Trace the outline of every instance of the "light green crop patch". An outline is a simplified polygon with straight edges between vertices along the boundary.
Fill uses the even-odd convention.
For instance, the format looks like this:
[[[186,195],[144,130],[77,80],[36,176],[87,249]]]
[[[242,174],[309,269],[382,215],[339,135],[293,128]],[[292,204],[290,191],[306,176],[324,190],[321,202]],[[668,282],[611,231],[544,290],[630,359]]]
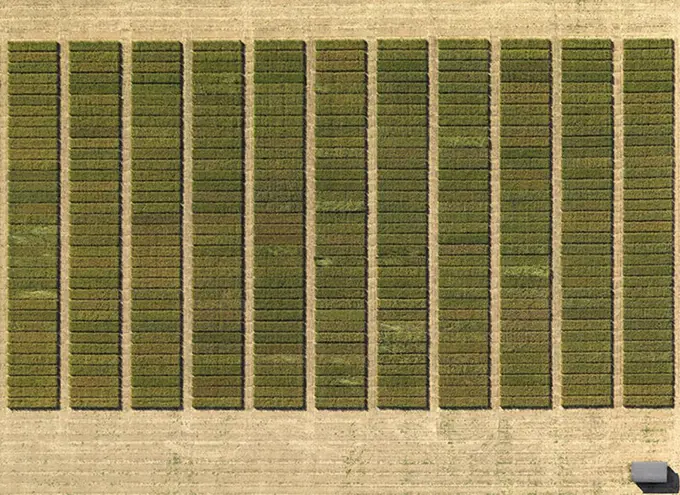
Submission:
[[[58,407],[59,379],[56,366],[58,325],[58,284],[60,273],[57,247],[59,242],[58,211],[58,175],[44,171],[57,169],[58,151],[59,145],[57,139],[59,106],[56,96],[59,90],[57,77],[59,56],[57,43],[52,42],[10,42],[9,113],[9,202],[10,220],[8,241],[9,247],[9,337],[8,395],[10,408],[51,409]]]
[[[624,40],[624,109],[627,116],[624,128],[624,250],[623,258],[624,284],[624,405],[631,407],[673,407],[672,373],[662,371],[652,374],[645,371],[645,366],[666,365],[673,362],[673,346],[669,331],[672,327],[673,288],[672,271],[672,244],[669,240],[673,233],[672,217],[664,216],[664,203],[658,200],[672,200],[673,191],[670,171],[673,167],[672,137],[673,118],[673,58],[674,48],[672,40]],[[631,125],[645,121],[644,130]],[[655,163],[655,167],[647,167],[649,162]]]

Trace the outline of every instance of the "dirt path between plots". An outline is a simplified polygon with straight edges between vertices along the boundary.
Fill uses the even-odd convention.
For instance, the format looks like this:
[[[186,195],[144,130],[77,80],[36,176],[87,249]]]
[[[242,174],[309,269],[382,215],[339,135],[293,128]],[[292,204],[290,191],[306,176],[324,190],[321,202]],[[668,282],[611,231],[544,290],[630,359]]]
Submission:
[[[562,273],[561,250],[562,228],[562,106],[562,71],[561,62],[562,56],[559,38],[553,38],[552,55],[553,84],[552,105],[552,156],[553,164],[551,176],[552,180],[552,240],[551,259],[552,263],[551,312],[551,327],[552,401],[553,408],[561,404],[562,390],[561,364],[562,302]]]
[[[623,403],[623,350],[623,253],[624,241],[623,236],[624,202],[623,189],[624,185],[623,162],[623,151],[624,147],[623,132],[623,50],[621,39],[614,41],[613,64],[614,72],[614,197],[613,209],[614,213],[613,240],[613,295],[614,299],[613,346],[613,368],[614,372],[613,391],[613,401],[614,407],[621,407]]]

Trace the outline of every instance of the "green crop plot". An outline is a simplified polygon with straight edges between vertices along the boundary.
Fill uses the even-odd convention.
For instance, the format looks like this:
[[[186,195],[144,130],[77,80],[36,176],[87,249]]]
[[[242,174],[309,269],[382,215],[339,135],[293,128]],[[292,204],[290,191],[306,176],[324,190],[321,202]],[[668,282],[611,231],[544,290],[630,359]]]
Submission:
[[[12,409],[54,409],[59,407],[60,384],[59,375],[59,296],[60,280],[59,240],[60,186],[60,147],[59,48],[56,42],[9,42],[9,230],[8,250],[9,254],[8,403]]]
[[[316,407],[322,409],[366,409],[367,351],[366,291],[367,249],[367,145],[367,63],[366,42],[355,40],[317,41],[316,48],[316,333]]]
[[[378,143],[378,304],[379,341],[378,358],[378,408],[428,408],[428,280],[427,276],[428,242],[428,46],[426,40],[378,40]]]
[[[624,41],[624,268],[624,405],[631,407],[672,407],[674,403],[673,294],[673,239],[674,95],[673,40],[638,40]]]
[[[314,84],[307,80],[307,43],[300,40],[256,40],[252,62],[241,41],[192,41],[191,79],[185,87],[182,43],[175,41],[132,42],[130,106],[123,100],[124,53],[119,41],[11,41],[8,46],[8,334],[6,395],[11,409],[58,409],[66,385],[72,409],[113,410],[123,409],[123,322],[131,321],[130,370],[132,409],[245,409],[251,391],[255,409],[366,410],[374,398],[379,409],[428,409],[432,392],[441,409],[487,409],[498,392],[501,408],[552,408],[552,324],[560,329],[561,407],[605,409],[614,405],[614,233],[623,227],[623,377],[624,407],[674,407],[674,124],[674,42],[670,39],[623,40],[623,106],[615,109],[614,48],[611,39],[561,39],[561,69],[552,70],[553,47],[548,39],[505,39],[496,55],[487,39],[438,39],[437,107],[430,108],[430,49],[425,39],[382,39],[377,42],[376,102],[370,101],[369,45],[362,39],[314,40]],[[437,112],[438,244],[430,254],[429,113]],[[377,330],[375,355],[369,354],[369,210],[377,222]],[[619,108],[623,121],[623,223],[615,223],[614,115]],[[307,239],[315,239],[314,346],[307,349]],[[500,215],[500,271],[492,271],[492,209]],[[553,136],[553,77],[560,77],[561,136]],[[558,295],[553,301],[553,228],[560,233]],[[500,157],[500,201],[492,208],[492,157]],[[500,279],[500,321],[491,313],[492,280]],[[61,266],[67,266],[68,303],[61,315]],[[431,357],[429,318],[438,318],[439,342]],[[68,320],[68,355],[62,362],[60,321]],[[191,235],[191,264],[184,264],[184,220]],[[193,282],[190,314],[184,314],[184,280]],[[500,87],[492,88],[492,59],[500,54]],[[430,357],[439,364],[438,388],[429,387]],[[122,287],[132,284],[130,315],[123,313]],[[553,186],[558,190],[561,225],[553,226]],[[131,186],[131,225],[127,225],[122,194]],[[122,259],[124,233],[131,229],[131,260]],[[501,390],[492,390],[491,363],[498,363]],[[307,236],[307,199],[313,206],[314,235]],[[500,355],[492,355],[491,328],[499,329]],[[369,391],[369,363],[376,362],[377,390]],[[68,69],[66,101],[61,100],[61,64]],[[501,123],[498,147],[491,137],[496,109]],[[438,307],[430,307],[429,282],[438,284]],[[61,176],[68,179],[68,209],[61,204]],[[191,343],[183,350],[184,318],[191,322]],[[377,181],[368,182],[372,153],[377,157]],[[247,323],[252,322],[253,349],[245,346]],[[131,176],[123,175],[128,149],[131,155]],[[184,369],[183,352],[192,352],[191,369]],[[561,141],[561,160],[554,160],[552,147]],[[499,109],[491,108],[491,95],[499,90]],[[245,124],[251,110],[254,123],[252,138]],[[373,110],[377,119],[375,137],[368,123]],[[435,254],[436,273],[429,273],[429,256]],[[553,167],[561,168],[560,182],[553,184]],[[368,204],[373,185],[377,191],[377,205]],[[69,153],[61,158],[62,139],[68,139]],[[193,374],[189,391],[183,382],[184,372]],[[131,264],[131,280],[125,280],[124,262]],[[313,352],[314,369],[307,368],[307,351]],[[247,219],[246,197],[255,204]],[[61,50],[68,50],[67,63],[60,64]],[[68,371],[68,384],[60,383],[61,371]],[[131,108],[129,125],[122,109]]]
[[[489,408],[490,392],[489,376],[490,368],[489,335],[490,269],[490,43],[486,40],[439,40],[439,341],[439,403],[442,408]]]
[[[193,362],[193,406],[197,408],[243,408],[243,365],[244,325],[243,312],[244,290],[243,276],[244,141],[244,68],[243,45],[239,42],[206,42],[194,42],[193,63],[193,184],[194,263],[193,274],[194,285]]]
[[[121,48],[119,42],[70,42],[69,46],[70,142],[70,270],[69,274],[70,290],[70,360],[69,365],[71,408],[114,409],[121,406],[120,392],[121,346],[121,187]]]
[[[305,221],[305,99],[306,75],[305,44],[301,41],[255,41],[255,184],[255,299],[254,400],[256,408],[297,409],[305,407]]]
[[[501,40],[501,164],[501,406],[512,408],[543,408],[551,406],[550,338],[551,302],[550,291],[551,269],[551,171],[552,167],[551,140],[551,48],[549,40]]]
[[[132,407],[138,409],[151,408],[182,408],[182,372],[181,349],[182,325],[182,160],[182,108],[182,45],[177,42],[134,42],[132,54],[132,355]]]
[[[562,319],[562,404],[566,407],[606,407],[612,405],[612,323],[613,313],[612,280],[613,256],[613,106],[612,42],[608,40],[564,40],[562,46],[562,211],[562,294],[563,298]]]

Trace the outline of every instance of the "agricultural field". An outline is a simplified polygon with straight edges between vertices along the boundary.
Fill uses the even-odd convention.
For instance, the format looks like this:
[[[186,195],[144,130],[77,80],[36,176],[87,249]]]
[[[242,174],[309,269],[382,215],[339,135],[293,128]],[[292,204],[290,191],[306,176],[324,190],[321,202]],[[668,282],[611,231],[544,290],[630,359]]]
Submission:
[[[69,363],[71,406],[75,408],[118,409],[121,404],[121,327],[121,261],[122,253],[121,232],[122,228],[120,199],[122,179],[121,170],[121,117],[121,45],[117,42],[74,42],[69,45],[69,92],[72,103],[69,108],[71,116],[69,177],[70,183],[70,302],[69,306],[70,354]]]
[[[611,39],[503,39],[495,49],[487,39],[439,39],[379,39],[371,54],[366,40],[256,40],[250,53],[242,41],[135,41],[126,58],[120,42],[11,42],[9,48],[9,322],[7,399],[11,409],[54,409],[66,406],[75,409],[367,409],[372,392],[379,409],[429,409],[433,396],[444,409],[607,407],[614,406],[614,340],[623,343],[623,405],[627,407],[672,407],[674,403],[673,284],[674,44],[664,39],[623,40],[622,244],[615,248],[614,63]],[[130,209],[131,259],[123,259],[123,208]],[[560,127],[554,126],[554,63],[560,64]],[[560,296],[559,362],[555,364],[553,298]],[[62,115],[60,65],[68,60],[67,115]],[[123,149],[130,151],[129,197],[123,197]],[[622,256],[623,289],[617,297],[613,280],[617,252]],[[553,250],[555,201],[561,212],[559,253]],[[370,194],[368,176],[370,151],[377,169],[374,196]],[[123,139],[123,105],[130,105],[130,139]],[[491,310],[493,279],[499,284],[499,314]],[[559,155],[560,196],[554,197],[555,153]],[[130,97],[122,97],[124,64],[129,65]],[[125,406],[121,385],[126,374],[131,383],[129,403]],[[561,403],[553,404],[555,375],[560,375]],[[619,327],[613,314],[616,296],[624,310]],[[123,351],[124,322],[129,321],[130,350]],[[553,286],[555,256],[560,260],[560,285]],[[435,355],[431,315],[436,310],[438,332]],[[491,85],[493,56],[498,60],[498,85]],[[130,286],[129,312],[123,306],[123,284]],[[369,109],[376,122],[374,139],[369,139]],[[436,161],[431,159],[430,139],[437,132]],[[432,361],[438,362],[437,388],[432,384]],[[377,295],[369,297],[370,277],[375,277]],[[492,93],[500,106],[492,123]],[[246,267],[252,267],[252,286],[247,289]],[[439,289],[436,308],[432,303],[432,285]],[[492,404],[495,377],[500,403]],[[246,134],[246,117],[253,121],[252,134]],[[61,347],[68,348],[68,361],[62,364]],[[495,241],[499,248],[494,265],[491,247]],[[560,132],[560,149],[554,149],[555,132]],[[436,223],[430,198],[436,192]],[[68,117],[67,136],[58,124]],[[432,265],[434,228],[437,264]],[[64,270],[69,286],[60,290]],[[307,273],[312,251],[314,274]]]
[[[636,407],[672,406],[674,401],[673,338],[673,277],[674,273],[673,224],[674,131],[674,45],[672,40],[625,40],[623,57],[624,75],[623,85],[624,101],[624,246],[623,253],[624,319],[624,405]]]
[[[563,41],[562,50],[562,145],[562,326],[563,406],[568,407],[609,407],[613,405],[613,282],[613,183],[614,161],[613,90],[613,48],[611,40],[571,40]]]
[[[254,378],[255,382],[254,407],[302,409],[305,405],[305,270],[306,251],[305,240],[305,119],[306,47],[303,41],[273,41],[258,41],[255,45],[254,91],[255,95],[254,116],[255,120],[254,241],[254,321]]]
[[[453,2],[317,3],[237,0],[228,6],[198,0],[190,5],[158,0],[146,5],[65,1],[51,8],[21,0],[0,10],[0,364],[0,493],[309,493],[632,494],[640,491],[627,475],[633,460],[663,460],[680,470],[678,399],[680,225],[677,134],[680,25],[677,1],[644,2],[486,2],[465,7]]]
[[[59,306],[60,301],[59,286],[60,183],[59,148],[59,49],[55,42],[30,43],[17,42],[9,44],[9,103],[8,110],[10,122],[9,142],[8,253],[8,365],[6,385],[9,408],[58,408],[60,387],[58,342],[60,329]]]
[[[486,40],[449,40],[439,40],[439,271],[439,329],[440,333],[439,360],[439,405],[446,408],[474,407],[487,408],[490,404],[490,176],[491,169],[490,142],[490,43]]]
[[[316,407],[320,409],[365,409],[367,405],[367,308],[366,301],[367,279],[367,45],[363,40],[331,40],[316,42],[316,121],[316,159],[315,164],[316,212],[316,392]]]
[[[194,234],[193,249],[193,361],[192,406],[196,408],[226,407],[239,408],[243,403],[243,388],[244,322],[242,318],[245,286],[243,281],[244,251],[243,223],[244,179],[244,67],[243,44],[237,41],[225,42],[206,41],[193,44],[193,189],[192,213]]]
[[[378,393],[378,407],[424,408],[428,406],[427,258],[428,210],[428,46],[425,40],[379,40],[377,50],[377,85],[378,237]]]
[[[131,356],[132,408],[180,407],[182,403],[181,347],[183,295],[181,289],[182,261],[182,157],[182,46],[177,41],[137,42],[132,45],[132,181],[132,261]]]
[[[551,407],[551,365],[550,342],[551,318],[551,259],[552,255],[551,188],[552,157],[551,140],[551,106],[552,64],[550,40],[502,40],[500,59],[500,154],[501,236],[500,240],[501,328],[501,403],[503,407]]]

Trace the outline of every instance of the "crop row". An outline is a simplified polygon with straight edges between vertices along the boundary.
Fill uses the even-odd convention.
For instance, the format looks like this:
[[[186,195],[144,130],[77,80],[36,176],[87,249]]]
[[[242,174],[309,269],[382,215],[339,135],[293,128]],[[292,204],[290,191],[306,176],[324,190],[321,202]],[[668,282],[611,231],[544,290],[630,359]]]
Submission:
[[[490,201],[490,114],[489,110],[490,66],[490,44],[485,40],[454,40],[439,40],[439,80],[451,82],[475,81],[463,89],[440,88],[439,101],[439,281],[439,403],[442,408],[488,407],[490,398],[489,375],[490,232],[489,227]],[[452,63],[464,59],[466,64]]]
[[[652,40],[653,44],[640,47],[636,42],[624,41],[624,112],[626,119],[635,118],[647,124],[631,133],[628,125],[624,126],[624,233],[623,278],[624,292],[624,405],[632,407],[671,407],[674,401],[673,352],[673,226],[672,209],[661,204],[673,202],[673,40]],[[670,103],[662,109],[652,105],[639,105],[643,98],[649,101],[659,98]],[[656,123],[662,117],[668,124]]]
[[[182,404],[181,364],[182,304],[181,286],[182,206],[182,123],[182,46],[175,42],[134,42],[132,54],[132,200],[133,204],[132,233],[132,408],[180,408]],[[176,118],[172,121],[154,120],[160,116]],[[148,62],[150,57],[164,62]]]
[[[243,356],[244,334],[243,305],[244,298],[243,267],[243,239],[244,151],[243,144],[244,124],[244,67],[243,46],[239,41],[231,43],[206,41],[193,43],[193,114],[199,116],[193,123],[193,238],[194,252],[193,379],[193,408],[243,408]],[[210,154],[221,155],[227,151],[233,158],[213,159]],[[224,126],[221,121],[233,117],[229,126]]]
[[[298,409],[305,407],[305,216],[305,91],[306,73],[305,44],[301,41],[256,41],[255,46],[255,179],[254,183],[255,201],[255,325],[254,372],[255,376],[254,401],[257,408]],[[270,138],[272,132],[278,132],[281,138]],[[273,116],[286,120],[280,122],[272,121]],[[296,98],[295,102],[286,103],[288,98]]]
[[[602,85],[602,91],[595,93],[590,91],[587,82],[575,83],[563,89],[563,114],[571,117],[562,127],[563,142],[562,261],[562,360],[564,367],[562,374],[562,404],[566,407],[607,407],[612,405],[612,327],[613,311],[612,284],[613,222],[613,112],[612,45],[609,40],[564,40],[562,50],[562,81],[591,81],[597,79]],[[573,193],[586,192],[591,195],[597,195],[599,201],[585,202]],[[593,115],[597,115],[599,125],[589,125]],[[564,65],[572,60],[578,60],[578,65]]]
[[[428,242],[428,119],[412,124],[407,121],[379,122],[377,150],[378,158],[378,310],[379,335],[378,356],[378,408],[425,408],[428,404],[427,268]],[[428,46],[426,40],[378,40],[378,71],[377,76],[378,96],[377,113],[379,118],[390,115],[428,116]],[[398,68],[384,66],[389,62],[400,62]],[[417,103],[412,102],[414,94],[419,97]]]
[[[367,131],[367,47],[364,41],[344,41],[339,44],[337,40],[331,43],[316,42],[316,88],[328,83],[334,83],[333,92],[316,94],[316,208],[316,407],[322,409],[366,409],[367,391],[367,327],[366,315],[367,211],[366,147]],[[336,126],[331,119],[337,116],[356,118],[356,125]],[[352,154],[353,158],[324,158],[340,148]],[[359,93],[348,91],[349,84],[363,84],[363,92]]]
[[[57,117],[59,113],[59,49],[55,42],[9,43],[9,114],[10,118],[9,141],[9,282],[8,389],[9,407],[17,409],[53,409],[59,406],[60,385],[58,359],[59,355],[59,198],[60,194],[59,171],[59,119],[49,119],[44,122],[23,122],[15,117],[31,114]],[[32,53],[38,60],[18,61]],[[31,72],[31,77],[21,77],[21,72]],[[43,138],[37,141],[30,136],[40,134]]]
[[[506,407],[551,407],[551,375],[544,367],[537,371],[533,366],[550,364],[550,346],[549,341],[551,313],[550,299],[551,259],[551,137],[550,119],[537,125],[525,120],[536,115],[550,116],[551,68],[551,48],[549,40],[502,40],[501,45],[501,187],[501,289],[504,293],[501,302],[501,406]],[[508,61],[526,59],[542,63],[532,71],[507,65]],[[527,82],[513,83],[521,72]],[[531,52],[531,58],[522,55],[527,51]]]
[[[71,42],[69,46],[69,96],[77,100],[69,106],[72,122],[70,128],[70,145],[72,149],[104,150],[119,159],[95,161],[72,156],[69,165],[71,200],[79,207],[70,213],[70,269],[69,273],[70,349],[69,371],[71,376],[70,391],[72,408],[111,409],[120,408],[120,337],[121,241],[120,177],[121,124],[121,49],[118,43]],[[95,127],[81,116],[110,119]],[[90,101],[77,101],[80,96],[91,96]]]

